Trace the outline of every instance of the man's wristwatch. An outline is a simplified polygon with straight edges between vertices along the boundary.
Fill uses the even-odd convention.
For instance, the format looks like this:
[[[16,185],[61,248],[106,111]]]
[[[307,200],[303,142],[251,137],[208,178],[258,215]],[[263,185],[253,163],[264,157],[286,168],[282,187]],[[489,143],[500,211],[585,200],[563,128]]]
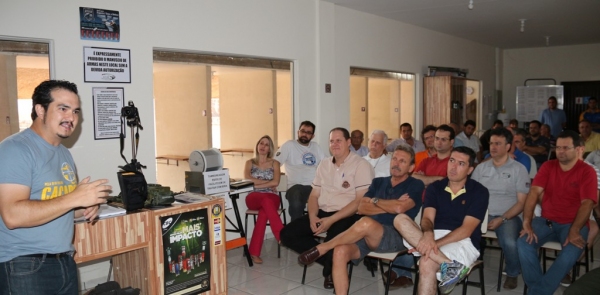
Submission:
[[[508,219],[506,217],[502,217],[502,222],[503,224],[507,222]]]
[[[377,204],[377,203],[379,200],[379,198],[375,197],[376,198],[372,198],[372,202],[373,204]]]

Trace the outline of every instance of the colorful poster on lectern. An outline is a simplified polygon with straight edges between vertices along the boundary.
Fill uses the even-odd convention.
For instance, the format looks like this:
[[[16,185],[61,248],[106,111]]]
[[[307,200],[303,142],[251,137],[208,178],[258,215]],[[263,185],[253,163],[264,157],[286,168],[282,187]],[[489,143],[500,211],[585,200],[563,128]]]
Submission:
[[[207,208],[194,211],[162,217],[160,217],[162,228],[162,234],[164,265],[164,294],[175,294],[175,295],[195,293],[196,294],[210,290],[210,246],[211,248]]]

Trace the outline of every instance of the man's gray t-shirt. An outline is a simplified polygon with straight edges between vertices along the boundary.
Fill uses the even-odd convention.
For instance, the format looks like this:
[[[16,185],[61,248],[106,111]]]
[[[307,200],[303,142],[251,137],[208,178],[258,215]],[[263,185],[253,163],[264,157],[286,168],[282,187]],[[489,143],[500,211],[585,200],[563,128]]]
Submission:
[[[73,159],[69,151],[63,145],[55,146],[51,145],[29,128],[22,132],[12,135],[0,143],[0,184],[18,184],[30,187],[30,200],[46,201],[72,192],[77,186],[78,182]],[[5,262],[21,255],[49,253],[60,253],[73,250],[72,242],[74,231],[74,210],[71,211],[43,225],[27,228],[8,229],[0,217],[0,262]]]
[[[507,162],[500,167],[495,167],[492,159],[484,162],[477,166],[472,174],[471,178],[477,181],[487,188],[489,193],[488,215],[498,216],[503,214],[511,208],[517,201],[517,193],[521,193],[528,194],[531,183],[528,172],[522,164],[509,157]]]

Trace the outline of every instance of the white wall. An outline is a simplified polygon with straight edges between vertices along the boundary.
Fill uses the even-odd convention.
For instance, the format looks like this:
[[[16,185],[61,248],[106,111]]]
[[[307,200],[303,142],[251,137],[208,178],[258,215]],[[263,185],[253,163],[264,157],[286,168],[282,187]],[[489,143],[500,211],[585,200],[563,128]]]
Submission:
[[[443,66],[469,69],[468,78],[483,80],[483,90],[482,95],[493,95],[495,88],[495,51],[493,47],[454,37],[444,34],[338,6],[321,11],[329,14],[329,18],[333,19],[335,31],[335,47],[329,56],[321,55],[320,60],[336,60],[331,71],[335,73],[333,102],[322,102],[322,106],[335,104],[335,116],[320,119],[325,120],[329,119],[338,124],[348,125],[349,115],[349,86],[348,71],[351,66],[397,71],[417,74],[417,114],[415,131],[421,129],[420,123],[422,119],[422,76],[427,73],[427,66]],[[329,6],[329,3],[321,3],[320,7]],[[490,103],[484,102],[484,109]],[[323,67],[323,61],[319,64]]]
[[[552,47],[504,50],[503,55],[503,74],[502,78],[503,82],[503,100],[510,118],[516,117],[516,86],[523,86],[526,79],[541,78],[554,78],[559,86],[561,82],[580,81],[595,81],[600,80],[600,44],[588,44],[583,45]]]
[[[173,2],[154,0],[139,0],[106,2],[99,6],[98,2],[69,0],[54,2],[35,0],[3,1],[0,5],[0,38],[12,37],[45,39],[52,41],[53,78],[66,79],[76,83],[79,87],[82,101],[83,119],[79,136],[73,139],[71,151],[77,164],[80,178],[90,175],[93,179],[107,177],[117,188],[116,171],[123,162],[120,158],[118,140],[94,141],[91,87],[124,86],[126,100],[133,100],[139,109],[144,129],[141,133],[138,161],[148,166],[147,178],[149,182],[155,182],[154,139],[152,69],[152,49],[157,48],[294,60],[294,126],[304,119],[317,123],[317,139],[326,149],[328,130],[336,126],[349,127],[349,67],[354,66],[417,73],[417,90],[420,102],[422,84],[421,78],[428,65],[468,68],[470,78],[484,80],[484,94],[493,94],[495,77],[494,64],[494,48],[424,29],[315,0],[282,1],[278,0],[224,1],[192,0]],[[113,47],[131,49],[132,84],[83,83],[82,63],[82,46]],[[120,11],[121,22],[121,43],[79,40],[78,14],[80,6],[95,7]],[[324,94],[324,83],[332,83],[333,93]],[[131,157],[128,138],[124,152],[127,158]]]

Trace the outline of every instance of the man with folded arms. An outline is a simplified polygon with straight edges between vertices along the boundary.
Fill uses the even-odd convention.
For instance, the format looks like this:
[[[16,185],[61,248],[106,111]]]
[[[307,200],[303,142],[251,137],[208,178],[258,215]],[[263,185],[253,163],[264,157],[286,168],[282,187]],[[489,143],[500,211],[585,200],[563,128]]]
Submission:
[[[365,215],[347,230],[329,241],[316,246],[299,255],[298,259],[300,263],[308,265],[324,254],[333,249],[333,277],[336,294],[347,294],[349,286],[347,268],[347,263],[351,260],[356,264],[371,251],[382,252],[396,252],[406,249],[402,243],[402,238],[393,225],[395,214],[404,213],[414,219],[420,210],[421,204],[421,196],[424,186],[422,182],[408,175],[414,168],[414,152],[411,147],[404,145],[398,145],[391,157],[391,162],[389,167],[391,176],[375,178],[364,196],[360,201],[357,214]]]
[[[473,171],[476,154],[472,149],[463,146],[455,148],[451,153],[447,168],[447,177],[433,183],[427,187],[423,204],[423,212],[420,227],[407,214],[399,214],[394,221],[394,225],[403,237],[406,246],[413,255],[420,255],[418,294],[436,294],[436,272],[440,271],[440,279],[439,288],[442,294],[447,294],[468,274],[470,265],[476,261],[479,256],[479,248],[481,236],[481,223],[484,219],[487,210],[489,198],[488,190],[482,185],[476,181],[467,177]]]

